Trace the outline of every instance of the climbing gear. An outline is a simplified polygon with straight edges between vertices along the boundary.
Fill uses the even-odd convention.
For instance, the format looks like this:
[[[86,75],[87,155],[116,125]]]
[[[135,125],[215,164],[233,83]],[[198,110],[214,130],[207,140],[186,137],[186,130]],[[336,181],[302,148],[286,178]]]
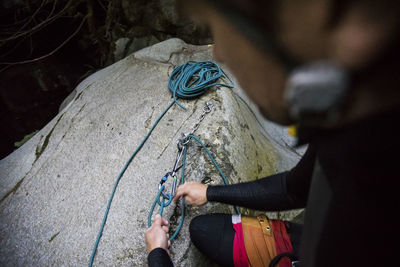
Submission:
[[[177,101],[177,97],[183,99],[191,99],[196,98],[205,93],[208,88],[215,86],[222,86],[230,88],[233,88],[234,84],[233,82],[219,66],[215,63],[210,61],[200,62],[190,61],[175,68],[171,74],[168,84],[169,89],[173,95],[174,101],[177,105],[186,110],[186,108]],[[231,83],[227,84],[219,83],[216,81],[220,78],[225,78]]]
[[[182,166],[178,167],[178,165],[185,151],[186,147],[189,142],[189,140],[185,134],[181,132],[181,138],[179,138],[177,145],[178,151],[174,165],[173,170],[169,172],[167,172],[160,182],[158,186],[158,190],[161,190],[161,196],[163,197],[163,200],[168,200],[174,197],[176,188],[177,178],[177,173]],[[213,102],[209,100],[205,105],[198,121],[195,125],[191,133],[192,134],[199,128],[200,124],[204,119],[206,115],[212,111],[213,106]],[[171,193],[167,194],[164,192],[165,186],[162,191],[161,189],[163,185],[167,180],[170,175],[173,180],[173,184],[171,188]],[[163,213],[161,211],[160,215]]]
[[[211,102],[207,102],[203,109],[203,112],[200,117],[198,122],[197,122],[193,128],[193,129],[190,134],[194,134],[194,132],[196,132],[200,125],[200,124],[204,119],[207,113],[210,113],[214,105],[213,102],[209,101]]]
[[[250,266],[266,266],[273,267],[283,258],[290,256],[290,261],[285,260],[280,263],[279,266],[284,267],[290,267],[292,262],[296,260],[292,252],[292,245],[284,223],[282,220],[270,220],[264,215],[259,215],[256,217],[241,216],[244,241],[246,252],[249,260]]]
[[[200,62],[190,61],[182,65],[181,65],[174,69],[169,78],[168,87],[172,94],[174,99],[166,108],[155,122],[147,134],[132,154],[120,172],[114,184],[105,212],[91,255],[89,263],[89,267],[93,265],[94,258],[105,226],[113,198],[117,187],[123,175],[132,161],[143,146],[159,122],[174,104],[186,110],[184,106],[177,101],[177,98],[186,99],[190,99],[198,97],[206,92],[210,88],[214,86],[222,86],[230,88],[234,88],[234,83],[216,63],[210,61]],[[219,83],[218,78],[228,79],[229,84]],[[183,162],[186,154],[186,148],[183,151]],[[184,213],[184,205],[182,205],[182,216]],[[180,230],[181,224],[178,227]]]
[[[232,215],[232,225],[234,232],[234,237],[233,241],[232,254],[233,262],[235,267],[249,267],[250,265],[249,261],[244,242],[242,223],[241,219],[241,215],[237,215]]]
[[[182,165],[178,167],[179,162],[186,151],[186,144],[181,144],[183,143],[179,141],[177,145],[178,149],[178,151],[174,166],[172,171],[166,173],[166,174],[161,180],[159,183],[158,187],[158,191],[156,199],[153,204],[151,208],[151,210],[148,217],[148,227],[152,226],[151,225],[151,216],[155,207],[157,203],[160,207],[160,215],[162,215],[164,208],[170,205],[175,194],[177,182],[177,174],[178,170],[184,166]],[[165,188],[164,184],[167,180],[170,175],[173,179],[173,183],[171,189],[171,193],[166,193],[164,192]]]
[[[260,215],[256,217],[252,217],[242,216],[242,224],[244,240],[246,250],[249,260],[251,266],[268,266],[270,262],[276,255],[276,251],[274,237],[272,228],[271,223],[265,215]]]
[[[176,173],[178,169],[182,167],[181,176],[181,180],[180,184],[184,184],[184,171],[185,167],[187,146],[192,138],[196,141],[204,148],[223,180],[225,185],[229,184],[228,183],[225,177],[220,168],[208,150],[198,137],[194,136],[193,133],[199,128],[200,124],[204,119],[206,115],[212,111],[213,106],[213,102],[207,102],[204,107],[198,121],[193,128],[190,134],[186,135],[182,133],[181,137],[178,141],[178,152],[173,171],[167,173],[161,180],[158,187],[158,192],[150,210],[148,217],[148,227],[152,226],[151,225],[151,218],[157,203],[160,207],[159,214],[162,215],[164,208],[170,205],[175,194],[176,180]],[[181,200],[181,217],[179,225],[175,232],[169,239],[171,242],[179,232],[183,224],[184,218],[184,207],[185,205],[183,197]],[[174,179],[172,187],[170,194],[164,192],[165,188],[164,184],[167,180],[170,175]],[[178,163],[182,157],[182,165],[177,169]],[[237,207],[234,207],[237,213],[239,213]]]
[[[171,177],[174,179],[173,184],[173,186],[171,188],[171,193],[169,194],[164,193],[164,191],[161,192],[161,196],[162,195],[164,199],[168,199],[168,200],[175,195],[176,179],[176,177]],[[158,186],[159,191],[163,185],[167,180],[168,177],[171,176],[172,172],[167,172],[166,174],[161,180]],[[165,189],[165,186],[164,187]]]
[[[171,176],[173,180],[173,184],[171,188],[171,193],[169,194],[164,193],[164,190],[161,191],[161,195],[162,195],[164,199],[169,199],[174,197],[176,189],[177,175],[177,173],[182,166],[182,165],[178,167],[178,164],[181,158],[184,151],[185,145],[183,145],[178,142],[178,151],[174,166],[172,171],[165,174],[160,181],[158,186],[158,190],[160,190],[164,183],[167,182],[169,176]]]

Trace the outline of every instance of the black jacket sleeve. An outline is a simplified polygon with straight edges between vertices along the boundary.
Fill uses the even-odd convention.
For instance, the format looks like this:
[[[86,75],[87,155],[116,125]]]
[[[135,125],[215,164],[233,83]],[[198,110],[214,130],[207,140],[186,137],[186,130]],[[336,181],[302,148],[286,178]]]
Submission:
[[[149,267],[161,267],[159,266],[168,267],[173,267],[173,264],[167,252],[167,251],[162,248],[156,248],[151,251],[148,256],[148,263]]]
[[[228,204],[240,206],[252,209],[270,211],[276,211],[303,208],[306,206],[308,195],[315,159],[315,149],[310,145],[307,151],[297,165],[293,169],[288,172],[284,172],[254,181],[225,186],[209,186],[207,189],[207,201],[215,201]]]

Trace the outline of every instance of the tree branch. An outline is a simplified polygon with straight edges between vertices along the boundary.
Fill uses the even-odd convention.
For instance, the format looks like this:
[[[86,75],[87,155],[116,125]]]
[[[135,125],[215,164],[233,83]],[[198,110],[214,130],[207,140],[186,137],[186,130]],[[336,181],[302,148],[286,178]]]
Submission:
[[[82,20],[79,26],[75,32],[70,36],[59,46],[55,49],[49,53],[40,57],[34,59],[17,62],[0,62],[0,65],[17,65],[35,62],[43,59],[54,54],[55,53],[60,49],[69,41],[79,32],[87,18],[87,16],[85,16]],[[5,69],[5,68],[0,71],[0,72]]]
[[[62,15],[69,7],[73,1],[74,0],[69,0],[68,2],[62,10],[58,13],[50,18],[47,19],[40,23],[34,27],[28,30],[21,33],[17,33],[10,37],[0,40],[0,46],[6,42],[12,40],[16,39],[27,34],[31,34],[43,27],[45,26]]]

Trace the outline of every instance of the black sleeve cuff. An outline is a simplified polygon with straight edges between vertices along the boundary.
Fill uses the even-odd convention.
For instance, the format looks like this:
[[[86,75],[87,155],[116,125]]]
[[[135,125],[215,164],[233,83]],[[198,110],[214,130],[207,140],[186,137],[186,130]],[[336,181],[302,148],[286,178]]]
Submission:
[[[173,267],[173,264],[167,252],[167,251],[162,248],[156,248],[151,251],[148,256],[148,263],[149,267],[157,267],[162,266],[169,267]]]

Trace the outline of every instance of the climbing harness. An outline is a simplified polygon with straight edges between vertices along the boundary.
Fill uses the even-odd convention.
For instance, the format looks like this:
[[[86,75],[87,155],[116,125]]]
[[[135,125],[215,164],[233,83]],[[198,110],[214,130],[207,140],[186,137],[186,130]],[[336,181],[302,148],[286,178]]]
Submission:
[[[168,87],[173,96],[173,100],[166,108],[155,122],[147,134],[125,164],[117,178],[114,184],[96,240],[91,255],[89,263],[89,267],[93,265],[94,259],[108,216],[113,198],[120,180],[130,164],[141,149],[159,122],[172,106],[175,104],[185,110],[187,109],[176,99],[192,99],[200,96],[205,93],[208,89],[214,86],[222,86],[230,88],[234,88],[234,83],[218,65],[211,61],[200,62],[191,61],[179,66],[173,70],[169,78]],[[196,140],[204,148],[226,184],[228,183],[222,172],[210,153],[201,141],[190,133],[188,136],[184,136],[178,144],[178,155],[172,172],[167,174],[161,179],[157,196],[152,208],[151,213],[154,208],[155,204],[159,204],[162,209],[171,203],[175,193],[176,181],[176,174],[181,167],[181,183],[184,183],[184,173],[186,154],[186,147],[190,139]],[[184,201],[182,197],[181,202],[181,220],[175,233],[170,239],[174,238],[182,227],[184,216]],[[172,186],[171,193],[164,193],[165,183],[170,175],[175,181]],[[198,128],[200,123],[204,118],[206,108],[209,114],[212,107],[208,106],[205,108],[199,122],[194,126],[193,134]],[[221,83],[217,82],[219,78],[224,78],[228,80],[230,84]],[[178,167],[179,161],[182,161],[182,165]],[[150,217],[149,215],[151,225],[151,214]],[[160,195],[162,199],[160,202]]]

